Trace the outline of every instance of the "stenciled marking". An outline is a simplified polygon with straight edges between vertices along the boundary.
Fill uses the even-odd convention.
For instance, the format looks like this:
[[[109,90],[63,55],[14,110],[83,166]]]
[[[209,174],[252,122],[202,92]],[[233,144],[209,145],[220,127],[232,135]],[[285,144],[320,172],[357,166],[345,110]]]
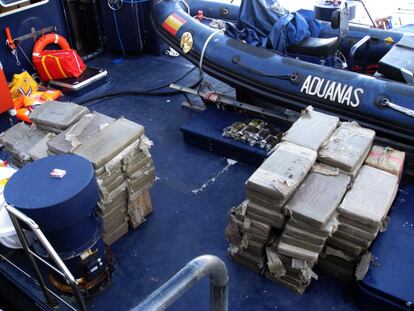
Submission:
[[[334,81],[329,80],[315,76],[309,75],[306,79],[301,87],[300,92],[308,95],[315,96],[319,98],[342,104],[356,108],[360,105],[361,101],[361,97],[364,93],[364,90],[361,88],[354,88],[354,86],[344,84]]]

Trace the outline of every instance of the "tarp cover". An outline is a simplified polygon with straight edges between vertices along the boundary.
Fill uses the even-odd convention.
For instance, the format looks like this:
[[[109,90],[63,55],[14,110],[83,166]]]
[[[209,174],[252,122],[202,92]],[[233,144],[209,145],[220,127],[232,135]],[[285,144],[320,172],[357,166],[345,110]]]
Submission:
[[[273,49],[281,52],[285,52],[287,46],[298,44],[308,37],[318,37],[321,29],[321,25],[315,18],[313,11],[303,10],[291,13],[281,7],[277,0],[243,0],[240,9],[239,19],[236,26],[228,23],[226,29],[226,34],[236,39],[245,41],[249,44],[260,47]]]

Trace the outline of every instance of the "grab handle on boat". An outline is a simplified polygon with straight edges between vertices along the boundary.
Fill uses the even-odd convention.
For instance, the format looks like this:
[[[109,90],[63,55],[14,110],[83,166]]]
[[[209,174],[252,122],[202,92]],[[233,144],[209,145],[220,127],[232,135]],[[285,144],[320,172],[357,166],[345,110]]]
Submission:
[[[414,110],[406,108],[391,102],[387,97],[380,97],[378,98],[377,99],[377,104],[378,104],[383,107],[387,107],[397,111],[401,113],[405,114],[411,117],[414,117]]]
[[[291,81],[293,83],[298,83],[299,73],[295,72],[291,74],[283,75],[278,75],[266,73],[258,70],[246,64],[243,64],[240,59],[240,56],[237,55],[232,57],[232,63],[238,65],[245,70],[255,74],[258,75],[265,77]]]
[[[369,54],[370,48],[371,36],[367,35],[365,36],[355,44],[352,46],[349,55],[349,61],[351,69],[352,67],[355,63],[355,59],[356,53],[361,47],[365,46],[365,60]]]
[[[196,258],[187,263],[184,267],[165,283],[150,295],[142,302],[131,310],[136,311],[158,311],[166,309],[196,283],[204,277],[210,275],[210,302],[212,311],[228,311],[228,273],[224,262],[218,257],[211,255],[204,255]]]

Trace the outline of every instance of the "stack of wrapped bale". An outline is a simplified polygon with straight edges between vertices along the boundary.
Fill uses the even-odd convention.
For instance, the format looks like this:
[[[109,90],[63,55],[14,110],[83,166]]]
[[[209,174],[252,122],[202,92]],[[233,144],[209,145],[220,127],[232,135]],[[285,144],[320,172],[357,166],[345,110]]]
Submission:
[[[30,154],[34,154],[32,149],[39,145],[43,143],[43,141],[49,137],[47,133],[41,130],[32,127],[24,123],[19,123],[14,126],[10,128],[1,135],[0,140],[5,149],[11,157],[12,163],[15,166],[20,168],[33,160]]]
[[[59,133],[63,131],[79,121],[82,116],[88,112],[88,109],[73,103],[50,101],[43,104],[29,115],[33,123],[32,127],[24,123],[19,123],[12,127],[4,133],[2,135],[1,141],[5,148],[12,158],[12,164],[18,167],[21,167],[30,162],[44,157],[48,155],[48,148],[47,144],[49,140]]]
[[[350,177],[342,173],[330,174],[318,170],[310,173],[294,195],[286,204],[285,209],[291,216],[284,230],[276,247],[277,253],[282,256],[286,272],[281,277],[274,276],[273,279],[280,281],[299,292],[303,292],[310,283],[312,277],[317,278],[312,269],[317,262],[328,238],[335,231],[337,224],[337,220],[335,212],[347,190],[350,182]],[[286,263],[293,263],[287,267]]]
[[[337,170],[325,168],[321,169],[319,164],[315,164],[309,174],[296,192],[284,207],[284,212],[290,217],[279,239],[267,248],[267,267],[266,276],[302,294],[312,279],[317,277],[312,269],[316,263],[328,237],[336,226],[337,221],[335,211],[347,189],[350,178]],[[317,151],[334,131],[339,123],[339,118],[313,111],[312,107],[308,107],[283,137],[283,141],[293,143]],[[329,193],[329,196],[321,196],[320,193]]]
[[[364,171],[360,170],[371,148],[375,136],[375,132],[361,127],[355,123],[342,123],[323,146],[319,152],[319,160],[324,163],[338,168],[339,170],[355,179],[352,186],[352,190],[345,195],[344,202],[356,189],[360,195],[368,191],[375,195],[380,187],[369,189],[360,183],[361,178],[364,174]],[[356,232],[343,221],[344,216],[341,210],[342,203],[338,209],[339,213],[339,229],[328,239],[324,252],[319,261],[321,269],[328,272],[342,280],[349,281],[353,279],[357,266],[371,242],[375,239],[377,232],[373,230],[366,234],[358,235],[352,235]]]
[[[87,158],[94,166],[101,194],[98,204],[100,213],[103,220],[104,232],[103,238],[106,244],[111,245],[128,231],[128,221],[134,229],[144,221],[146,216],[152,211],[148,190],[153,184],[155,180],[155,171],[149,151],[151,144],[144,134],[144,128],[140,125],[123,118],[110,123],[74,149],[73,153]]]
[[[395,197],[404,159],[404,153],[392,149],[375,146],[370,150],[375,136],[374,131],[360,127],[357,123],[340,123],[338,118],[315,112],[310,106],[302,114],[285,135],[275,151],[249,179],[246,184],[246,192],[247,200],[235,209],[231,210],[226,235],[230,242],[229,255],[236,261],[255,270],[263,273],[270,279],[278,282],[300,293],[304,292],[312,278],[318,278],[312,269],[318,262],[322,270],[345,280],[362,279],[368,269],[371,257],[367,250],[387,220],[387,213]],[[318,162],[314,159],[318,153]]]
[[[235,261],[257,272],[261,272],[265,266],[265,245],[274,238],[275,234],[271,226],[251,219],[246,216],[247,205],[247,201],[243,201],[238,207],[230,209],[228,224],[226,228],[226,237],[230,244],[228,251],[231,258]]]
[[[113,243],[127,232],[129,225],[134,228],[138,227],[152,211],[152,206],[149,190],[155,180],[155,171],[149,150],[151,143],[144,134],[144,128],[140,125],[123,118],[117,120],[96,112],[88,113],[88,109],[73,103],[47,102],[33,112],[30,116],[33,121],[34,125],[30,126],[20,122],[1,135],[1,141],[13,159],[13,164],[20,167],[31,161],[50,155],[73,153],[84,157],[92,162],[100,189],[99,212],[103,222],[104,236],[105,243],[109,245]]]
[[[387,220],[387,215],[390,208],[396,195],[398,187],[398,177],[387,172],[365,165],[360,170],[351,188],[338,208],[340,226],[338,230],[328,242],[328,247],[326,251],[326,258],[321,262],[321,266],[335,276],[348,281],[354,279],[354,275],[358,279],[362,279],[367,271],[369,262],[370,255],[367,250]],[[361,258],[365,259],[360,263]]]
[[[270,156],[248,180],[246,184],[246,192],[247,200],[238,207],[236,211],[232,210],[229,216],[229,224],[227,230],[227,236],[231,244],[229,250],[230,256],[236,261],[259,270],[264,269],[266,246],[273,241],[285,224],[285,217],[283,213],[283,206],[299,186],[313,165],[317,156],[316,152],[310,149],[287,142],[283,142],[276,146],[274,153]]]

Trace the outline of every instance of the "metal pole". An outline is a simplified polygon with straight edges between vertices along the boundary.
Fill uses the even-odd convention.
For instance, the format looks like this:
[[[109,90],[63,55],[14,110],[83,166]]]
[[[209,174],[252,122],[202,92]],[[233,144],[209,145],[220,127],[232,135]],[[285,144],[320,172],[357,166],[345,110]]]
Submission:
[[[137,311],[159,311],[164,310],[174,302],[196,283],[206,275],[210,275],[210,299],[212,311],[228,311],[228,273],[224,262],[218,257],[211,255],[203,255],[192,260],[171,278],[159,288],[151,294],[142,302],[137,306],[130,310]]]
[[[47,289],[46,284],[39,268],[34,257],[30,252],[29,249],[29,245],[27,241],[26,237],[20,225],[18,218],[14,215],[10,213],[9,214],[17,234],[25,252],[29,259],[36,276],[38,282],[48,303],[51,307],[53,307],[57,306],[57,304],[50,294]]]

